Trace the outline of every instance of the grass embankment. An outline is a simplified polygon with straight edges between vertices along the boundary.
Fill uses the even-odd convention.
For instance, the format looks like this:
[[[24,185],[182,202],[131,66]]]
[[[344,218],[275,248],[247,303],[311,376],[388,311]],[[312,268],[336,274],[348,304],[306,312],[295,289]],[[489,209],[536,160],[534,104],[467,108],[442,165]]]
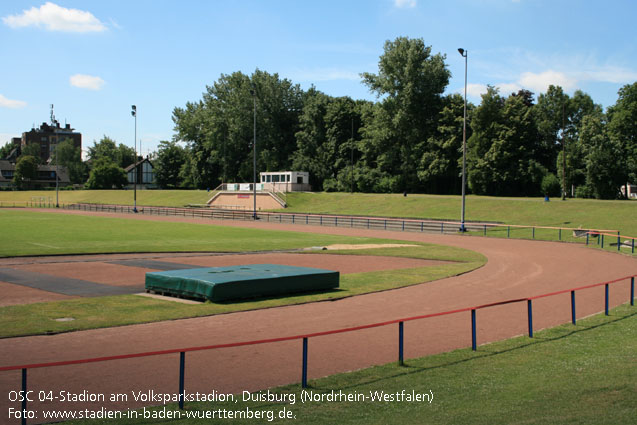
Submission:
[[[141,206],[154,206],[183,207],[190,204],[204,204],[211,198],[213,193],[205,190],[137,190],[137,204]],[[133,205],[133,190],[60,190],[58,194],[60,204],[84,203],[103,204]],[[10,206],[14,202],[23,207],[25,202],[45,203],[55,205],[57,193],[53,190],[46,191],[0,191],[0,205]]]
[[[609,201],[582,199],[569,199],[565,201],[553,199],[549,202],[544,202],[543,198],[505,198],[474,196],[466,197],[466,219],[470,221],[557,227],[611,229],[620,230],[622,234],[637,236],[637,201]],[[358,194],[336,193],[289,193],[287,212],[298,212],[397,217],[425,218],[456,221],[460,220],[461,196],[426,195],[409,194],[406,198],[401,194]]]
[[[576,326],[568,324],[535,333],[533,339],[524,336],[480,346],[477,352],[466,349],[406,361],[405,367],[395,363],[309,381],[308,391],[318,394],[341,393],[367,396],[381,392],[394,395],[401,392],[434,395],[430,403],[426,397],[423,402],[393,401],[331,401],[301,403],[301,385],[291,385],[270,390],[274,394],[286,394],[289,401],[293,396],[296,403],[243,401],[241,394],[236,396],[237,403],[186,403],[186,410],[203,412],[224,409],[231,411],[258,411],[273,412],[275,423],[287,423],[276,416],[285,408],[293,413],[298,423],[309,424],[339,423],[344,424],[507,424],[515,423],[534,424],[633,424],[637,413],[637,367],[637,309],[624,305],[612,310],[610,316],[598,315],[578,321]],[[120,420],[71,422],[75,424],[106,423],[110,425],[156,423],[157,419],[135,420]],[[225,423],[229,419],[171,420],[171,424],[204,424]],[[267,419],[232,419],[233,424],[268,423]],[[175,404],[148,409],[157,412],[165,409],[178,410]]]
[[[341,276],[339,289],[325,292],[228,303],[208,303],[191,305],[130,295],[78,299],[54,302],[0,307],[0,337],[9,337],[79,330],[193,317],[335,299],[422,283],[464,273],[481,266],[487,261],[481,254],[458,248],[425,244],[414,247],[387,248],[350,251],[328,251],[335,254],[379,255],[423,259],[448,260],[449,264],[398,270],[348,274]],[[19,211],[0,211],[0,224],[13,244],[0,248],[1,255],[63,254],[101,252],[145,251],[160,252],[185,250],[192,251],[197,250],[223,252],[285,250],[340,243],[351,244],[372,244],[401,242],[380,239],[343,237],[290,232],[221,227],[207,224],[172,223]],[[73,322],[59,322],[54,319],[73,316]],[[306,255],[321,255],[322,251]]]
[[[622,234],[637,236],[637,201],[614,201],[583,199],[569,199],[565,201],[555,198],[546,203],[542,198],[505,198],[469,195],[466,199],[466,220],[471,221],[526,225],[620,230]],[[287,197],[288,208],[281,211],[290,212],[422,218],[458,221],[460,217],[461,198],[457,196],[409,194],[406,198],[401,194],[372,194],[324,193],[289,193]],[[181,207],[190,204],[203,204],[210,199],[212,193],[202,190],[146,190],[137,192],[137,205]],[[133,205],[132,190],[81,190],[76,191],[59,191],[60,203],[83,203]],[[13,202],[20,204],[42,197],[55,203],[55,191],[0,191],[0,204],[9,205]]]

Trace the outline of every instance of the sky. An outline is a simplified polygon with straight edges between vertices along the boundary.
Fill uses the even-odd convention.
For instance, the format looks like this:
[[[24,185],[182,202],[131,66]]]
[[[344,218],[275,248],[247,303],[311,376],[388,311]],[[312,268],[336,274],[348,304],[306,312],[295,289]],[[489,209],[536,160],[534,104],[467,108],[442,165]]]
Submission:
[[[545,92],[549,84],[560,85],[571,95],[576,89],[584,91],[605,108],[616,103],[618,89],[637,80],[637,34],[634,30],[637,2],[629,0],[225,0],[14,0],[0,2],[0,146],[49,120],[51,103],[58,122],[67,123],[83,134],[83,151],[105,135],[132,148],[135,138],[135,122],[130,112],[133,104],[137,106],[137,138],[144,156],[155,150],[160,140],[173,140],[173,109],[201,99],[207,85],[211,85],[223,75],[238,71],[251,75],[257,68],[290,80],[305,90],[312,86],[329,95],[373,100],[377,98],[361,83],[360,72],[376,73],[385,42],[401,36],[420,38],[436,53],[444,54],[452,77],[446,92],[464,94],[465,59],[456,50],[463,47],[467,52],[468,100],[478,105],[487,85],[497,86],[505,97],[523,87],[537,94]]]

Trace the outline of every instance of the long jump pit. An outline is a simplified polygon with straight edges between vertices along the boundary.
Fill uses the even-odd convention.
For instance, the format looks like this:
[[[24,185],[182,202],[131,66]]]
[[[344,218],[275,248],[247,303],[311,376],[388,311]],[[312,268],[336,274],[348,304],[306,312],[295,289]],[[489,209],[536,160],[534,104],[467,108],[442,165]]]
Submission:
[[[342,275],[363,272],[393,270],[449,264],[444,261],[365,255],[314,254],[306,252],[243,253],[156,253],[134,254],[110,254],[69,256],[0,258],[0,290],[4,294],[0,301],[0,306],[37,303],[87,297],[132,294],[188,303],[193,301],[146,292],[145,285],[146,273],[174,271],[202,268],[229,267],[256,264],[269,264],[334,270]],[[359,246],[334,246],[320,248],[330,250],[359,249]]]

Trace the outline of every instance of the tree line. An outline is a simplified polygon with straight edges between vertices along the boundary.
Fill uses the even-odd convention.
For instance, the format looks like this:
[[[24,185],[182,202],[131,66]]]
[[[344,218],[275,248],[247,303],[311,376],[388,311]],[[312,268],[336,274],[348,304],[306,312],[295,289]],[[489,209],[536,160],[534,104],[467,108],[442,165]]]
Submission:
[[[165,187],[213,188],[222,182],[252,181],[253,105],[256,100],[257,166],[258,171],[308,170],[314,191],[399,192],[457,194],[461,193],[461,177],[464,99],[458,94],[445,94],[451,76],[444,55],[433,53],[423,40],[401,37],[386,42],[377,73],[362,73],[362,81],[377,98],[375,102],[330,96],[312,87],[306,91],[287,79],[259,70],[249,76],[239,72],[223,75],[204,91],[202,99],[174,109],[175,138],[173,142],[162,142],[156,156],[159,183]],[[479,106],[467,104],[467,181],[470,192],[481,195],[520,196],[557,195],[603,198],[617,198],[621,184],[637,181],[637,82],[620,89],[617,103],[605,110],[579,89],[570,97],[560,86],[551,86],[536,98],[532,92],[524,89],[506,96],[489,86]]]
[[[313,189],[319,191],[394,192],[446,194],[461,194],[464,98],[458,94],[445,94],[451,75],[442,53],[434,54],[422,39],[399,38],[385,43],[376,73],[361,73],[362,83],[377,97],[375,102],[327,95],[313,87],[305,91],[291,81],[258,69],[251,76],[238,72],[222,76],[203,92],[201,99],[173,109],[174,133],[173,141],[162,141],[151,157],[158,187],[212,189],[224,182],[250,182],[253,174],[253,133],[256,119],[257,171],[308,170]],[[469,192],[480,195],[513,196],[557,195],[616,199],[622,185],[637,181],[637,82],[620,88],[617,102],[605,110],[579,89],[571,97],[558,85],[537,96],[526,89],[506,95],[489,86],[479,105],[467,104],[467,180]],[[74,176],[91,188],[120,187],[127,183],[123,168],[132,163],[133,150],[106,137],[89,148],[89,166],[77,165],[77,153],[66,163],[76,169]]]

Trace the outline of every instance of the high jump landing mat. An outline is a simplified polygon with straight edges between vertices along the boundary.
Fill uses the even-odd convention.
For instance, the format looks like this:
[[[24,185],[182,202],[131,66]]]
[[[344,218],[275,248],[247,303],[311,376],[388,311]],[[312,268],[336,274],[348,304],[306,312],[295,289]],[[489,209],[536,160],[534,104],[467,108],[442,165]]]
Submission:
[[[339,288],[339,272],[335,271],[313,268],[268,264],[253,264],[227,267],[199,268],[146,273],[145,286],[147,291],[183,297],[205,299],[215,302],[240,299],[272,296],[304,292],[318,291]]]

